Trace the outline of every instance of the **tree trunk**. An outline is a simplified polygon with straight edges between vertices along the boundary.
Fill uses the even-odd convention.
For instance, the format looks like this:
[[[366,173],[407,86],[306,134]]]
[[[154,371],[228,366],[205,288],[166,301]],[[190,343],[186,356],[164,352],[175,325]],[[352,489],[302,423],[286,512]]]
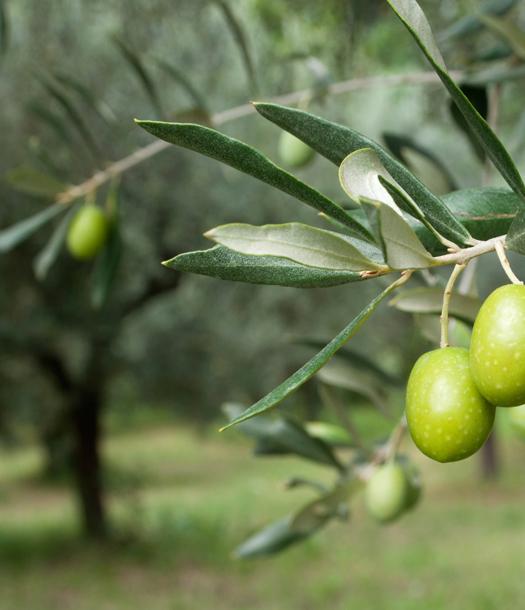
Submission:
[[[499,474],[500,468],[497,449],[496,436],[494,431],[493,431],[482,448],[481,453],[481,474],[483,479],[488,480],[492,480],[497,478]]]
[[[73,468],[76,484],[83,529],[85,536],[91,539],[105,539],[108,534],[108,526],[104,501],[100,450],[100,416],[102,405],[102,393],[100,388],[80,388],[74,395],[71,407],[72,426],[74,439],[73,460]]]

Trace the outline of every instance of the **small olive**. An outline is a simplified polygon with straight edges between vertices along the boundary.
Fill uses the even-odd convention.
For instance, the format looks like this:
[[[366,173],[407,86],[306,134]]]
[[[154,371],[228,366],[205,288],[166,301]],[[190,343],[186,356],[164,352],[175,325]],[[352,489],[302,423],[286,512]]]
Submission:
[[[484,443],[492,429],[495,413],[495,407],[488,403],[478,391],[471,374],[469,364],[469,353],[466,348],[448,347],[429,352],[421,356],[416,363],[410,375],[407,386],[406,411],[408,426],[413,440],[418,448],[427,456],[440,462],[450,462],[463,459],[475,453]]]
[[[102,248],[106,242],[108,231],[108,221],[106,216],[102,210],[95,205],[89,204],[81,207],[71,222],[68,230],[66,243],[70,254],[75,258],[81,260],[88,260],[94,258]]]
[[[479,311],[473,327],[470,355],[470,365],[474,380],[481,394],[491,403],[498,406],[518,406],[525,403],[525,285],[506,285],[495,290],[485,301]]]
[[[393,462],[389,462],[377,468],[367,483],[365,494],[365,498],[367,509],[370,515],[379,521],[385,523],[393,521],[401,515],[406,508],[409,492],[409,486],[404,468],[399,463]]]

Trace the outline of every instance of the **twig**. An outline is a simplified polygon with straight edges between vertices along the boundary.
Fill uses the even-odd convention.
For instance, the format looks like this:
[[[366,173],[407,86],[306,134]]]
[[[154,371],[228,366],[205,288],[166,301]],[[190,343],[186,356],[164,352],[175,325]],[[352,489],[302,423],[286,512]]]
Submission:
[[[156,140],[150,144],[111,164],[104,169],[97,172],[88,179],[80,184],[72,186],[57,196],[56,202],[66,205],[96,190],[104,184],[172,146],[171,144],[160,140]],[[328,89],[328,95],[339,95],[357,90],[379,87],[387,87],[438,83],[439,79],[434,72],[419,72],[409,74],[369,77],[347,80],[332,84]],[[243,104],[212,115],[211,119],[212,125],[219,126],[256,113],[255,109],[252,104]],[[284,105],[298,103],[309,93],[311,89],[304,89],[283,95],[270,98],[270,101]],[[451,73],[455,79],[461,77],[462,73],[458,71]]]
[[[504,271],[510,280],[513,284],[522,285],[523,283],[514,273],[511,267],[510,262],[507,257],[505,251],[504,243],[500,240],[496,245],[495,249],[499,259],[501,265]]]
[[[462,263],[455,266],[451,274],[444,291],[442,311],[440,319],[441,325],[441,334],[440,347],[444,348],[449,346],[449,306],[454,285],[458,277],[468,263]]]

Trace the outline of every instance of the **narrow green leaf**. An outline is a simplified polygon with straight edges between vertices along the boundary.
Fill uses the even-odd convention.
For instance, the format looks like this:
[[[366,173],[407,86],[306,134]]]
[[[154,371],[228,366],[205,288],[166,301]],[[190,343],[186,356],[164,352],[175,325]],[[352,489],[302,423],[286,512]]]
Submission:
[[[317,210],[328,215],[344,224],[356,237],[369,241],[374,241],[367,229],[351,218],[349,214],[340,206],[273,163],[269,159],[253,148],[241,142],[205,126],[186,123],[173,123],[149,121],[137,121],[137,124],[156,137],[171,143],[194,151],[220,161],[264,182],[296,198]]]
[[[332,466],[342,471],[344,468],[329,446],[321,440],[310,435],[304,427],[291,419],[279,417],[275,418],[263,416],[243,423],[238,426],[239,431],[258,441],[255,450],[256,455],[294,454],[321,464]],[[228,403],[222,407],[227,416],[232,420],[244,411],[244,406],[233,403]]]
[[[243,27],[228,2],[224,0],[215,0],[223,15],[229,27],[233,37],[240,51],[243,63],[250,83],[252,88],[253,92],[257,92],[258,88],[257,76],[255,66],[248,43],[247,37]]]
[[[336,233],[298,223],[290,223],[279,225],[272,225],[256,226],[239,223],[233,223],[214,228],[206,233],[206,237],[233,250],[249,255],[272,256],[285,257],[304,265],[335,270],[360,271],[385,269],[385,265],[380,265],[366,257],[341,234]]]
[[[401,163],[389,154],[382,146],[356,131],[302,111],[270,103],[256,103],[255,108],[263,116],[302,140],[322,155],[339,166],[349,154],[359,149],[370,148],[376,152],[385,169],[408,195],[415,201],[435,228],[445,237],[459,244],[467,243],[470,237],[465,229],[451,213],[441,199],[435,195]]]
[[[520,211],[511,225],[505,240],[507,248],[521,254],[525,254],[525,211]]]
[[[145,66],[139,54],[118,37],[114,37],[114,42],[140,83],[144,91],[151,103],[153,108],[160,118],[164,115],[160,96],[155,83]]]
[[[39,197],[52,198],[66,189],[67,185],[58,180],[54,177],[28,166],[20,166],[7,172],[5,176],[8,183],[12,187],[18,191]]]
[[[483,240],[506,234],[513,220],[522,207],[522,200],[516,193],[507,189],[491,187],[484,188],[462,189],[449,194],[444,198],[450,208],[476,239]]]
[[[341,426],[330,422],[318,421],[309,421],[305,423],[305,428],[312,437],[319,439],[331,446],[338,447],[354,447],[355,445],[354,440],[347,430]]]
[[[359,203],[361,198],[365,198],[378,201],[388,205],[398,212],[400,212],[398,207],[379,179],[381,177],[395,183],[395,181],[382,164],[376,152],[371,148],[364,148],[355,151],[348,155],[342,162],[339,169],[339,180],[343,189],[354,202]]]
[[[433,257],[426,250],[414,231],[404,218],[388,205],[383,203],[362,198],[362,202],[369,217],[372,226],[375,230],[377,237],[381,241],[386,262],[393,269],[410,269],[427,268],[433,265]]]
[[[34,260],[33,268],[36,276],[39,281],[45,280],[49,271],[58,258],[62,249],[63,244],[65,240],[70,222],[77,210],[77,206],[71,206],[64,217],[53,232],[47,243]]]
[[[318,353],[287,379],[263,398],[249,408],[242,414],[222,428],[222,431],[234,425],[270,410],[295,391],[320,370],[350,338],[354,336],[371,315],[382,300],[388,296],[396,287],[395,283],[388,287],[376,297],[331,341]]]
[[[276,285],[301,288],[327,287],[363,280],[359,273],[346,271],[336,271],[305,266],[284,258],[246,255],[221,246],[216,246],[207,250],[183,253],[162,264],[178,271],[195,273],[218,278],[224,280],[236,281],[259,284]]]
[[[41,227],[59,214],[67,209],[64,205],[57,203],[48,207],[34,215],[19,222],[7,228],[0,231],[0,253],[4,253],[9,251],[30,236]]]
[[[386,0],[414,38],[440,78],[478,140],[486,151],[488,156],[512,189],[525,199],[525,185],[511,157],[501,142],[488,124],[475,109],[461,90],[448,73],[442,57],[437,47],[429,24],[418,3],[414,0]]]
[[[391,300],[388,304],[399,310],[409,313],[434,314],[441,314],[443,299],[443,289],[439,287],[424,287],[402,291]],[[453,291],[449,307],[449,311],[450,315],[463,321],[471,324],[474,322],[482,302],[476,297],[462,294]]]
[[[361,353],[347,347],[342,347],[336,354],[335,359],[342,359],[348,362],[355,368],[362,371],[371,373],[380,379],[382,385],[386,384],[396,386],[403,382],[398,377],[393,375],[385,370],[374,361]],[[299,343],[318,349],[320,349],[328,342],[312,339],[302,339]]]
[[[305,533],[292,530],[290,526],[293,518],[289,516],[267,526],[249,538],[234,551],[234,557],[241,559],[245,559],[252,558],[274,554],[283,550],[294,544],[303,540],[314,532]]]

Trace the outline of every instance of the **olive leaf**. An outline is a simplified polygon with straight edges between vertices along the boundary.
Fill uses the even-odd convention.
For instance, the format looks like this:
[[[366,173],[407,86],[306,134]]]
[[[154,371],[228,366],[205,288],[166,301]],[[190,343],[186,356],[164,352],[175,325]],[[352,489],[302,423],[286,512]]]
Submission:
[[[206,237],[224,246],[244,254],[255,255],[285,257],[302,264],[310,266],[335,270],[362,271],[368,270],[372,271],[385,270],[385,266],[377,263],[366,257],[341,234],[313,227],[299,223],[257,226],[239,223],[233,223],[214,228],[206,233]]]
[[[411,34],[433,67],[467,122],[474,135],[486,151],[488,156],[512,189],[525,199],[525,186],[520,174],[507,150],[485,120],[480,115],[448,73],[444,61],[438,48],[426,17],[416,0],[387,0],[396,14]]]
[[[247,420],[270,410],[295,391],[320,370],[337,352],[343,346],[354,336],[371,315],[384,298],[385,298],[397,287],[395,281],[376,297],[333,339],[319,352],[288,378],[264,397],[250,407],[232,421],[220,429],[223,430]]]
[[[376,152],[370,148],[363,148],[350,153],[342,162],[339,169],[339,180],[343,189],[354,202],[359,203],[362,197],[384,203],[400,213],[400,210],[389,193],[381,183],[379,178],[382,177],[392,182],[395,182],[392,177],[383,166]]]
[[[264,528],[250,537],[235,549],[233,553],[235,558],[242,559],[254,558],[273,554],[281,551],[298,542],[302,541],[314,532],[300,532],[291,528],[292,516],[288,516],[269,525]]]
[[[375,151],[384,167],[402,189],[415,201],[432,224],[444,237],[458,244],[468,243],[470,239],[468,232],[453,215],[441,199],[435,195],[401,163],[392,156],[381,146],[369,138],[352,129],[326,120],[306,112],[274,104],[258,102],[254,104],[257,111],[266,118],[299,138],[322,155],[339,166],[350,153],[362,148],[370,148]]]
[[[364,278],[357,272],[325,269],[306,266],[285,258],[272,256],[248,255],[231,250],[223,246],[218,245],[208,250],[190,252],[181,254],[163,263],[167,267],[178,271],[195,273],[209,276],[225,280],[237,281],[258,284],[276,285],[301,288],[328,287],[362,280]]]
[[[33,215],[5,229],[0,231],[0,252],[3,253],[7,252],[29,237],[42,226],[49,222],[59,214],[65,211],[66,207],[60,203],[56,203]]]
[[[136,121],[138,125],[156,137],[171,143],[200,153],[220,161],[238,170],[262,181],[298,199],[304,203],[342,223],[355,236],[366,241],[374,241],[367,229],[348,214],[343,208],[300,180],[276,165],[257,150],[239,141],[210,128],[200,125],[184,123],[173,123],[149,121]]]
[[[392,209],[389,205],[376,201],[362,198],[361,201],[367,214],[376,237],[380,241],[387,264],[393,269],[410,269],[427,268],[435,264],[432,255],[426,250],[414,231],[402,216]]]
[[[329,445],[322,440],[311,435],[300,423],[284,417],[267,417],[263,416],[244,422],[238,426],[239,431],[257,441],[254,452],[258,455],[294,454],[318,463],[331,466],[343,472],[344,468]],[[229,419],[233,419],[242,413],[245,408],[241,405],[234,403],[227,403],[221,407]]]
[[[63,244],[65,240],[70,222],[77,211],[77,206],[71,206],[61,221],[52,233],[50,238],[47,243],[35,259],[33,265],[34,272],[38,280],[42,281],[46,278],[49,271],[58,258],[62,249]]]

